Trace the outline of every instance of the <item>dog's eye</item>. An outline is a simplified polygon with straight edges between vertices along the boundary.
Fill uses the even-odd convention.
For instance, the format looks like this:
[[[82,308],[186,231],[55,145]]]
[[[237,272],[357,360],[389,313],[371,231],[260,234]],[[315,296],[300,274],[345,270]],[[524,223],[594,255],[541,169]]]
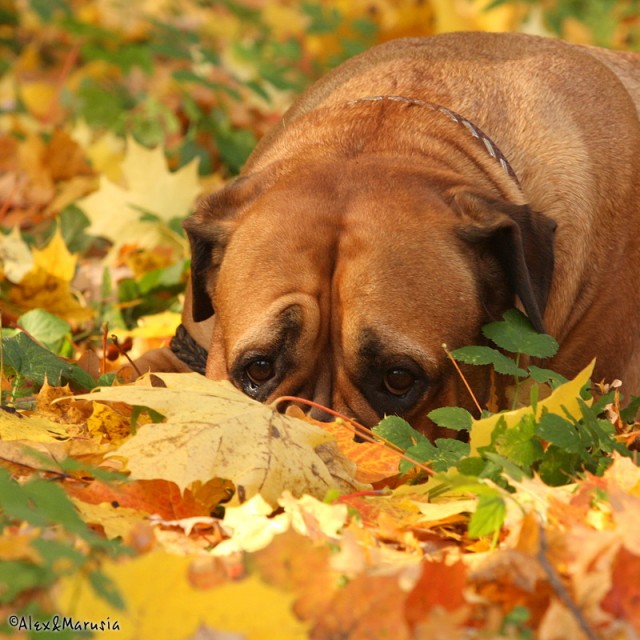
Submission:
[[[256,387],[258,387],[270,380],[275,374],[275,370],[273,362],[271,360],[264,358],[258,358],[249,363],[245,370],[246,375],[250,383]]]
[[[398,396],[402,396],[408,392],[416,381],[414,374],[406,368],[397,367],[387,370],[384,376],[383,380],[386,390],[393,395]]]

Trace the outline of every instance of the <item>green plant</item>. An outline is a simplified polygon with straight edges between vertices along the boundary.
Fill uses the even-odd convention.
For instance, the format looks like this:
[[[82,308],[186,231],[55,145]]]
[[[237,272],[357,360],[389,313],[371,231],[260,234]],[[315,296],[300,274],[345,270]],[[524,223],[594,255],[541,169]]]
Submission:
[[[525,369],[521,366],[523,356],[547,359],[557,352],[557,343],[550,336],[537,333],[523,314],[516,310],[508,310],[502,320],[485,326],[482,333],[497,346],[464,347],[450,353],[458,361],[480,366],[491,365],[497,374],[513,376],[515,389],[526,383],[531,385],[531,407],[525,411],[511,413],[517,415],[517,423],[508,425],[505,413],[497,414],[489,443],[473,450],[468,443],[447,439],[437,439],[434,444],[399,417],[386,417],[373,431],[401,448],[407,456],[420,463],[430,465],[434,471],[448,474],[439,476],[433,483],[434,493],[450,490],[473,493],[479,497],[479,505],[470,522],[469,534],[474,537],[496,533],[500,528],[506,511],[505,499],[513,489],[511,482],[536,475],[545,483],[552,486],[567,484],[587,473],[601,475],[611,463],[613,453],[629,457],[630,451],[617,439],[614,424],[601,416],[605,406],[613,401],[613,391],[594,400],[584,388],[576,400],[580,414],[577,419],[565,409],[562,416],[537,406],[542,387],[559,388],[570,383],[552,371],[531,365]],[[457,407],[444,407],[433,411],[428,415],[437,425],[459,431],[469,431],[472,442],[475,430],[480,424],[464,409]],[[413,467],[408,461],[402,461],[399,472],[406,473]],[[512,358],[506,356],[504,351],[514,354]],[[492,415],[485,411],[484,418]]]
[[[62,488],[53,481],[35,478],[19,484],[5,469],[0,468],[0,535],[13,536],[14,553],[3,555],[11,558],[0,561],[0,606],[9,606],[13,614],[0,624],[0,633],[9,635],[18,629],[10,620],[47,620],[55,613],[47,610],[46,590],[63,577],[81,574],[86,575],[97,595],[116,608],[123,608],[124,604],[117,590],[101,569],[101,559],[132,553],[121,542],[107,540],[92,531],[82,520]],[[80,637],[63,632],[59,637]],[[37,598],[38,593],[44,594],[42,599]]]

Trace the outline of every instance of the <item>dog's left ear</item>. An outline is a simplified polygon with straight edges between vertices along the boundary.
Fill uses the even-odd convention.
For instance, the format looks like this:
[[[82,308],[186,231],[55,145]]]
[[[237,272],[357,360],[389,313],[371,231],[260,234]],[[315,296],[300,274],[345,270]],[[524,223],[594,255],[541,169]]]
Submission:
[[[557,224],[545,215],[531,210],[527,205],[515,205],[499,200],[493,200],[468,192],[458,192],[453,196],[452,205],[461,216],[463,223],[460,229],[460,236],[471,243],[487,242],[499,261],[514,292],[519,298],[536,331],[545,332],[543,318],[550,290],[554,266],[554,235]]]
[[[221,190],[202,199],[193,215],[186,219],[183,224],[191,245],[191,279],[193,320],[200,323],[215,314],[211,297],[217,273],[229,240],[235,227],[237,217],[255,198],[261,190],[261,179],[254,177],[239,177]]]

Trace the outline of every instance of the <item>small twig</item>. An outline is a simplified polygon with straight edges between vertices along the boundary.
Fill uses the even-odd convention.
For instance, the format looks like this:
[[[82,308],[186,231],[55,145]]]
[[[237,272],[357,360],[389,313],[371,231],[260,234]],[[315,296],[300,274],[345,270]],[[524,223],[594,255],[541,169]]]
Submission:
[[[576,620],[580,628],[589,640],[598,640],[598,637],[592,629],[578,606],[571,597],[554,568],[549,561],[546,554],[547,550],[547,545],[544,528],[539,522],[539,549],[536,555],[538,561],[547,575],[549,582],[558,597],[569,610]]]
[[[457,372],[465,386],[473,401],[475,405],[478,410],[480,417],[482,414],[482,409],[471,388],[454,357],[453,357],[446,344],[443,343],[442,346]]]
[[[399,447],[360,424],[356,421],[334,410],[313,401],[307,399],[294,396],[282,396],[275,399],[270,405],[275,409],[277,405],[283,402],[296,402],[320,409],[332,415],[345,421],[344,428],[350,431],[367,442],[391,450],[401,458],[407,461],[420,469],[429,475],[434,476],[435,472],[424,464],[420,463],[405,455],[403,451]]]
[[[79,56],[81,47],[80,43],[76,43],[72,47],[66,57],[63,64],[58,78],[56,84],[55,94],[50,102],[49,107],[43,122],[50,123],[54,121],[62,92],[65,84]]]
[[[125,350],[121,348],[117,336],[114,334],[112,334],[111,337],[112,342],[116,347],[121,355],[125,357],[136,373],[138,377],[143,375],[134,362]]]
[[[107,352],[108,330],[108,322],[104,322],[102,330],[102,356],[101,361],[100,374],[102,375],[106,374],[107,370]]]

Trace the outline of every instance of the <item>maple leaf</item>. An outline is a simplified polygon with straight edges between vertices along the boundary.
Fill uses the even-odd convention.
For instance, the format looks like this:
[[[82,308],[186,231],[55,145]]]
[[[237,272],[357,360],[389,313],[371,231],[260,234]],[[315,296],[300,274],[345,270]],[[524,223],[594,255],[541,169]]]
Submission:
[[[299,495],[305,492],[322,498],[329,488],[360,489],[364,487],[347,474],[350,465],[336,449],[331,436],[315,426],[279,413],[272,408],[254,401],[227,382],[213,382],[197,374],[154,374],[153,378],[162,380],[166,388],[135,386],[101,389],[99,393],[76,397],[87,399],[122,402],[151,408],[168,417],[168,422],[143,428],[116,451],[116,455],[127,458],[129,469],[135,479],[153,479],[162,478],[174,481],[183,489],[196,480],[206,482],[214,477],[222,477],[233,481],[237,490],[232,502],[241,502],[258,493],[274,506],[284,489],[289,488]],[[142,378],[148,384],[152,377]]]
[[[15,284],[19,284],[22,280],[33,268],[34,259],[29,248],[22,238],[18,227],[16,225],[7,236],[0,235],[0,264],[5,277]]]
[[[102,562],[102,569],[127,604],[126,609],[117,609],[96,594],[86,573],[62,579],[56,593],[56,611],[75,620],[109,621],[118,625],[115,635],[125,640],[178,640],[191,638],[200,625],[241,633],[244,638],[256,640],[303,640],[306,636],[307,625],[297,620],[291,610],[294,595],[266,584],[257,576],[219,583],[209,590],[196,587],[191,582],[193,558],[163,551],[159,549],[124,562],[110,560]],[[256,615],[256,603],[259,604],[260,615]],[[113,635],[113,628],[104,632]]]
[[[526,406],[516,410],[496,414],[489,417],[473,421],[470,435],[471,455],[475,455],[480,447],[490,445],[492,433],[499,421],[504,420],[508,428],[518,425],[525,415],[535,414],[538,419],[545,409],[550,413],[565,416],[565,412],[569,415],[579,418],[581,414],[579,404],[580,392],[590,378],[596,361],[593,361],[571,380],[557,387],[550,396],[538,402],[534,413],[533,406]],[[585,403],[590,406],[590,401]]]
[[[126,156],[122,163],[122,175],[126,186],[120,186],[102,175],[99,189],[76,203],[86,214],[91,222],[87,233],[109,239],[114,243],[114,253],[126,243],[134,243],[141,247],[154,248],[164,243],[181,246],[185,244],[170,228],[167,223],[174,218],[186,217],[201,189],[198,179],[198,162],[194,160],[177,171],[170,173],[162,147],[149,149],[137,143],[133,138],[128,138]],[[145,214],[153,219],[140,220]]]
[[[20,283],[10,289],[8,295],[10,301],[22,309],[31,309],[42,308],[70,322],[78,323],[90,319],[94,314],[93,310],[82,305],[70,286],[75,273],[78,256],[68,250],[58,226],[51,239],[44,249],[33,249],[33,268],[21,278]]]

